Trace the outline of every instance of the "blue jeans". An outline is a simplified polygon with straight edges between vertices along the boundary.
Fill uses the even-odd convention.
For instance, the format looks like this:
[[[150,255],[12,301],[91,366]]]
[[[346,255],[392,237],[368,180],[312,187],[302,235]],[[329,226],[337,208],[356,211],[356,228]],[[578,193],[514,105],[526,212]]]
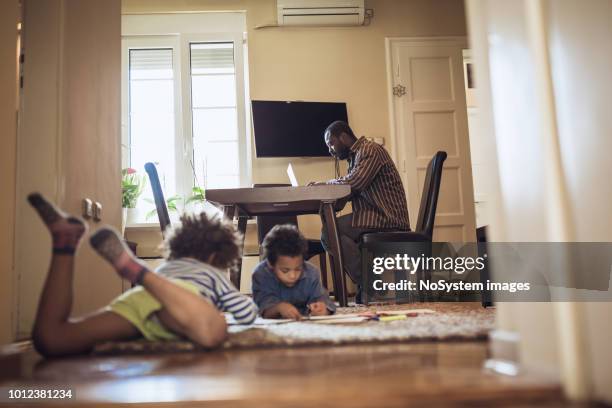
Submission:
[[[360,285],[361,283],[361,253],[359,244],[360,236],[365,233],[370,232],[375,232],[380,231],[375,229],[361,228],[356,228],[352,226],[352,213],[337,218],[336,223],[343,255],[344,266],[344,270],[353,282]],[[323,224],[321,239],[322,245],[328,253],[330,246],[326,226]]]

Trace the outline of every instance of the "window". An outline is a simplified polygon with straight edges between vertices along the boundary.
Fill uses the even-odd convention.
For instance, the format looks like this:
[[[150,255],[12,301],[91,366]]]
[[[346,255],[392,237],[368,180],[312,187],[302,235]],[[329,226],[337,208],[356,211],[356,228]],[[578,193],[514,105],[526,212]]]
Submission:
[[[220,188],[237,186],[240,184],[239,163],[236,87],[236,80],[234,60],[234,43],[191,43],[190,48],[192,103],[193,137],[193,156],[196,177],[206,188]]]
[[[150,161],[156,163],[165,198],[180,196],[179,209],[182,201],[190,196],[194,186],[209,188],[231,188],[250,185],[250,160],[246,132],[248,123],[246,101],[244,50],[242,28],[226,34],[202,33],[190,34],[197,29],[207,25],[200,20],[211,17],[205,15],[169,16],[123,16],[123,22],[122,151],[123,167],[132,167],[145,177],[144,164]],[[156,223],[152,192],[147,179],[147,185],[138,203],[139,214],[137,220],[131,219],[130,223]],[[166,32],[180,32],[172,35],[155,35],[160,20],[177,28],[165,28]],[[237,20],[235,13],[227,13],[234,27],[241,27],[236,21],[244,23],[244,16]],[[191,33],[184,35],[180,30]]]
[[[129,113],[129,166],[143,172],[145,162],[153,162],[157,163],[166,196],[171,196],[177,194],[176,183],[175,140],[176,136],[175,127],[173,49],[129,49],[129,101],[128,105]],[[149,187],[146,193],[148,197],[153,198]]]

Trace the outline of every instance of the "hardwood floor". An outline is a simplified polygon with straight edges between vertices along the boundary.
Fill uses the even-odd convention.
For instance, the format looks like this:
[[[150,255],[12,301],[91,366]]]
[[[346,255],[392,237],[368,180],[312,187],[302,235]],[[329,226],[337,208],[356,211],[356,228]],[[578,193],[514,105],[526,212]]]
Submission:
[[[555,381],[524,373],[514,377],[501,376],[482,369],[487,353],[487,342],[448,342],[444,343],[379,344],[346,346],[218,351],[203,353],[173,354],[150,356],[84,357],[44,361],[31,350],[5,355],[1,362],[1,387],[35,387],[40,386],[73,387],[79,405],[105,406],[120,405],[128,402],[150,406],[301,407],[332,407],[467,406],[559,406],[563,404],[559,386]]]

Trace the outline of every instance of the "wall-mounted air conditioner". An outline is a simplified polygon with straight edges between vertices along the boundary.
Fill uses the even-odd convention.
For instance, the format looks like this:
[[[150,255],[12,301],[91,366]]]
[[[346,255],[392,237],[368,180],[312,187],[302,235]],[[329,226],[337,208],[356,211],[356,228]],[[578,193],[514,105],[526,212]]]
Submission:
[[[364,0],[277,0],[278,18],[278,25],[283,26],[315,25],[320,26],[357,25],[362,25],[364,22]]]

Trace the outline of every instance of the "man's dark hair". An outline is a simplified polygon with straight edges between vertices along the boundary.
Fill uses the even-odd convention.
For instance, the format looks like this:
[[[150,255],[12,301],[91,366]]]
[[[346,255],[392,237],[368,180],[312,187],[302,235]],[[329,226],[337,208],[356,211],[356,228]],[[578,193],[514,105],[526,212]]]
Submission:
[[[348,134],[351,138],[356,139],[356,137],[353,132],[352,130],[346,122],[338,120],[339,121],[335,121],[329,125],[326,129],[325,133],[329,131],[331,135],[335,137],[339,137],[342,132],[344,132]]]
[[[215,255],[211,263],[215,268],[226,269],[233,266],[241,256],[240,241],[240,234],[231,222],[220,214],[208,215],[204,212],[199,214],[185,214],[180,217],[180,224],[169,229],[163,244],[168,259],[174,259],[188,257],[207,263],[211,255]]]
[[[288,224],[274,226],[266,235],[262,244],[264,256],[271,265],[275,265],[279,256],[284,256],[295,257],[300,255],[305,257],[307,250],[307,241],[294,224]]]

